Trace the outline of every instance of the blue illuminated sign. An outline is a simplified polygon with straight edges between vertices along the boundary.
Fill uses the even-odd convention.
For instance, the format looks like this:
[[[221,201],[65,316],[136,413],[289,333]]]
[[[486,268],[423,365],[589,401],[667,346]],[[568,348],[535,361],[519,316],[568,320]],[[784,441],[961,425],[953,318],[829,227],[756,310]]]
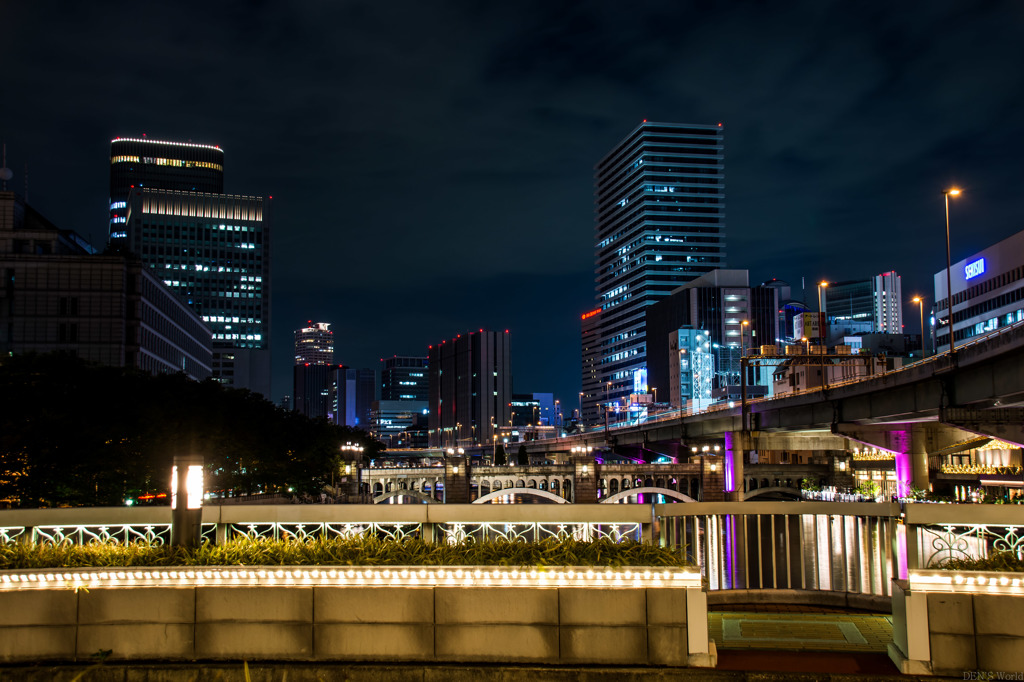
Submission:
[[[968,263],[965,267],[965,278],[969,280],[985,273],[985,258],[979,258],[978,260]]]
[[[640,368],[633,371],[633,393],[645,393],[648,391],[647,380],[647,372],[646,368]]]

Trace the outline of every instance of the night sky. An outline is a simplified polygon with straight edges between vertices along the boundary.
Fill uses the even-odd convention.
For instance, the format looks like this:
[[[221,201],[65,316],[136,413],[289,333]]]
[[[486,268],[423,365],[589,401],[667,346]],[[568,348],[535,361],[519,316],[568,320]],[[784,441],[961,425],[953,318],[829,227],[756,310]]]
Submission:
[[[573,407],[580,380],[579,315],[593,307],[593,165],[644,119],[725,125],[728,266],[749,269],[752,283],[775,277],[792,282],[796,298],[803,277],[814,300],[813,281],[861,278],[894,268],[903,275],[904,298],[931,293],[931,275],[946,265],[942,189],[954,183],[965,191],[952,207],[952,258],[954,262],[1024,228],[1021,187],[1024,150],[1024,8],[1023,2],[619,2],[265,2],[82,3],[0,0],[0,129],[15,176],[8,187],[23,194],[28,164],[28,202],[61,227],[75,229],[101,247],[106,236],[110,138],[136,136],[217,144],[225,150],[226,192],[273,195],[273,318],[274,398],[291,392],[292,331],[308,320],[332,322],[338,362],[376,368],[382,355],[425,355],[428,345],[471,329],[511,330],[514,391],[551,392]],[[908,304],[907,332],[917,333],[916,317]]]

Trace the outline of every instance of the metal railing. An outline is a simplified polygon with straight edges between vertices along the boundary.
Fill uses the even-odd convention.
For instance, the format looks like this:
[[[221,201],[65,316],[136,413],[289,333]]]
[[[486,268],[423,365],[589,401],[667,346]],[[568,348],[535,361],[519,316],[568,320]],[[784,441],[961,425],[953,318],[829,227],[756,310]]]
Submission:
[[[889,597],[891,578],[906,577],[908,569],[937,567],[952,558],[983,558],[1000,549],[1024,557],[1024,506],[1000,505],[805,502],[712,502],[647,505],[243,505],[209,506],[203,509],[203,539],[217,543],[236,537],[296,538],[365,535],[396,538],[417,537],[436,542],[514,540],[554,538],[630,540],[659,543],[699,566],[710,590],[813,590]],[[96,540],[114,542],[141,540],[158,543],[168,542],[171,511],[165,507],[142,508],[91,508],[0,511],[0,542],[82,543]]]
[[[746,502],[657,505],[655,511],[659,522],[658,535],[664,545],[684,551],[686,557],[699,566],[711,590],[750,589],[817,590],[856,593],[888,597],[890,578],[897,577],[899,568],[896,546],[899,506],[894,504],[807,502]]]

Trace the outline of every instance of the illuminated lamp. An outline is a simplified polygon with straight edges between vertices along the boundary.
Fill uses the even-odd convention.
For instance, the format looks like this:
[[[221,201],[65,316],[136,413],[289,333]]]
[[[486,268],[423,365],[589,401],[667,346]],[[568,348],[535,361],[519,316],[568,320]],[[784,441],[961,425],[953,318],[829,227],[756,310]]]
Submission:
[[[202,510],[202,503],[204,492],[204,461],[202,455],[183,455],[174,457],[171,480],[171,544],[175,546],[194,547],[199,545],[201,532]],[[179,490],[185,494],[179,495]]]

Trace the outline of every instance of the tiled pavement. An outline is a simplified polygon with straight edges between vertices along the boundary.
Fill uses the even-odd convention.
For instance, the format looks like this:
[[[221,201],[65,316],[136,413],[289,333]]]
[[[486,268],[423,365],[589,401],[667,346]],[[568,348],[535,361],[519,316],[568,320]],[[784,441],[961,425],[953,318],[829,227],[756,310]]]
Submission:
[[[892,635],[891,616],[870,614],[808,613],[712,612],[709,616],[709,633],[720,649],[761,649],[803,651],[860,652],[885,652]]]
[[[885,653],[892,634],[891,615],[851,612],[838,609],[785,605],[731,606],[709,613],[709,635],[715,640],[719,654],[719,670],[749,670],[770,671],[895,674],[896,670]]]

